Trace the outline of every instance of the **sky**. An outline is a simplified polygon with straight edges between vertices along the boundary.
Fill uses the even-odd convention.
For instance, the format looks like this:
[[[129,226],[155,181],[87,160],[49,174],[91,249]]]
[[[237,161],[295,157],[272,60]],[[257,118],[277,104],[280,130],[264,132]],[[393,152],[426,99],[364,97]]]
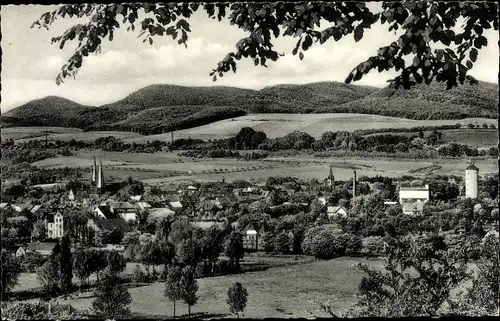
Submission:
[[[343,82],[353,68],[371,56],[375,56],[378,49],[397,39],[398,35],[387,30],[387,25],[376,24],[366,31],[362,40],[356,43],[351,35],[337,42],[329,41],[322,45],[314,44],[306,53],[302,62],[292,51],[298,39],[290,37],[279,38],[274,41],[275,49],[286,54],[275,62],[268,62],[268,68],[260,66],[255,67],[252,60],[243,58],[238,63],[236,73],[228,73],[214,83],[209,74],[229,52],[235,51],[237,42],[247,35],[244,31],[224,21],[211,20],[202,12],[197,12],[189,21],[191,25],[187,49],[170,38],[157,36],[153,45],[146,44],[138,37],[139,31],[127,32],[125,28],[117,30],[113,41],[103,40],[101,54],[88,56],[75,79],[68,79],[58,87],[55,82],[55,78],[76,47],[76,43],[67,43],[62,51],[58,45],[51,45],[50,39],[61,34],[78,21],[74,19],[60,19],[48,29],[29,28],[44,12],[52,10],[58,6],[26,5],[7,5],[1,7],[1,26],[2,34],[1,111],[3,112],[33,100],[54,95],[66,98],[85,105],[97,106],[116,101],[139,89],[152,84],[171,84],[193,86],[208,86],[219,85],[256,89],[277,84],[300,84],[324,81],[336,81]],[[498,83],[499,61],[498,32],[487,31],[489,46],[481,50],[478,60],[470,74],[482,81]],[[382,87],[387,85],[387,81],[397,74],[393,71],[379,73],[374,70],[354,84]],[[321,30],[327,26],[322,23]]]

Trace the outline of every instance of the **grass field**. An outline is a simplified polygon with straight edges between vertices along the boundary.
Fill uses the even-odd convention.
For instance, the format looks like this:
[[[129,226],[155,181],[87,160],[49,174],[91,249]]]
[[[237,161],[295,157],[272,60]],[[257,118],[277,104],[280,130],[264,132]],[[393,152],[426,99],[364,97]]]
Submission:
[[[219,317],[230,316],[226,301],[228,287],[235,282],[240,282],[246,287],[249,293],[245,317],[257,318],[266,317],[315,317],[327,316],[312,300],[328,301],[334,294],[337,299],[332,305],[336,309],[348,308],[354,301],[356,291],[363,274],[351,265],[363,259],[340,258],[332,260],[281,268],[275,268],[264,271],[252,272],[236,275],[199,279],[198,302],[192,309],[192,313],[208,313]],[[154,283],[150,285],[128,289],[132,297],[131,312],[159,316],[172,316],[173,303],[163,296],[164,283]],[[60,300],[69,304],[79,309],[89,309],[94,298],[87,296],[79,299]],[[177,315],[187,315],[187,305],[177,302]],[[365,261],[376,266],[381,266],[381,261]]]
[[[492,147],[497,145],[498,139],[498,134],[496,129],[477,129],[461,128],[463,129],[443,130],[438,130],[442,134],[441,138],[444,143],[450,143],[452,142],[464,144],[471,146],[484,147]],[[404,135],[409,137],[414,136],[419,134],[416,132],[399,132],[390,134]],[[431,134],[430,130],[423,133],[426,137]],[[377,135],[382,135],[387,133],[379,133],[375,134],[368,135],[366,136]]]
[[[246,127],[251,127],[256,130],[265,132],[267,136],[273,138],[283,136],[294,131],[302,131],[307,132],[318,139],[325,131],[353,131],[359,129],[388,128],[407,128],[423,126],[452,125],[458,123],[466,125],[470,123],[476,124],[495,124],[496,120],[492,119],[473,118],[461,120],[413,120],[400,118],[381,116],[361,114],[329,113],[331,114],[252,114],[235,118],[223,120],[206,125],[184,130],[179,130],[174,133],[174,139],[179,138],[218,139],[231,137],[238,133],[241,128]],[[171,137],[169,133],[165,134],[145,136],[129,139],[128,141],[142,142],[155,140],[166,141],[170,141]]]
[[[276,157],[258,161],[247,161],[232,159],[194,159],[178,156],[176,152],[141,153],[97,152],[96,156],[102,156],[104,168],[105,178],[125,179],[130,176],[150,184],[159,184],[177,181],[220,181],[223,177],[227,182],[239,179],[252,180],[263,180],[271,176],[292,176],[307,179],[315,178],[321,180],[328,175],[329,165],[332,164],[336,180],[349,180],[352,176],[352,170],[356,170],[359,177],[381,175],[391,177],[399,177],[403,175],[423,176],[431,174],[442,175],[463,175],[463,171],[468,164],[467,159],[412,160],[328,158],[316,158],[312,156]],[[51,158],[33,163],[33,165],[49,168],[68,167],[91,167],[93,152],[82,151],[73,156]],[[495,159],[476,160],[481,175],[489,174],[497,172]]]
[[[48,135],[47,140],[69,141],[73,139],[79,141],[90,142],[94,142],[96,139],[104,137],[112,136],[118,139],[122,139],[123,140],[128,139],[139,138],[143,136],[137,133],[120,131],[91,131],[89,132],[72,132],[53,134]],[[35,137],[29,137],[16,140],[20,142],[31,140],[44,138],[44,136],[39,136]]]
[[[53,127],[10,127],[8,128],[2,128],[1,131],[2,140],[12,139],[17,140],[33,138],[45,138],[45,131],[47,131],[48,138],[54,135],[77,135],[83,131],[77,128]]]

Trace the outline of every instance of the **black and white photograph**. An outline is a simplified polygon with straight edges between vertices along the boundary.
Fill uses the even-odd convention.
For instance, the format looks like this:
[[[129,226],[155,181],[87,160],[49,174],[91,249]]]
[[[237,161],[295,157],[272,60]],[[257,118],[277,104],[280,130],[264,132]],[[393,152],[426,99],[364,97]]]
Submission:
[[[499,168],[499,63],[499,3],[491,1],[400,1],[161,2],[40,4],[1,4],[1,27],[1,182],[0,205],[1,237],[1,315],[3,320],[69,320],[92,319],[123,320],[308,318],[479,317],[500,315]]]

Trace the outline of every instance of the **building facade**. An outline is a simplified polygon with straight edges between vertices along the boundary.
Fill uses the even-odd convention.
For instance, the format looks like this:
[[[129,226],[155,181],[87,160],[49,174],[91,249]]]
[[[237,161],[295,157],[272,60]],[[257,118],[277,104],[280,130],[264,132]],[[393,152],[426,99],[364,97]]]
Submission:
[[[424,204],[428,202],[430,198],[430,192],[429,185],[426,185],[422,187],[400,187],[399,194],[399,203],[402,205],[404,214],[411,214],[422,213]]]
[[[55,214],[50,214],[46,216],[45,221],[46,231],[48,240],[49,239],[54,239],[61,238],[64,234],[64,224],[63,215],[59,212]]]

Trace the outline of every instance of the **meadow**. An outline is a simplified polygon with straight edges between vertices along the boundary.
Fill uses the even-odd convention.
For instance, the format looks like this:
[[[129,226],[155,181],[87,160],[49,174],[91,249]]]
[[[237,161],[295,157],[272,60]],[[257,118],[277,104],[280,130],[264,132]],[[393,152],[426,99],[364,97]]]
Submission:
[[[76,135],[83,132],[82,130],[77,128],[55,127],[9,127],[7,128],[1,128],[1,132],[2,140],[12,139],[15,140],[19,140],[33,138],[42,139],[40,138],[45,138],[45,133],[47,130],[47,139],[53,135]]]
[[[329,113],[325,114],[252,114],[211,123],[207,125],[176,131],[173,138],[193,138],[207,140],[228,138],[237,134],[242,127],[250,127],[257,131],[263,131],[269,138],[281,137],[296,130],[306,132],[319,139],[325,131],[352,131],[360,129],[399,128],[406,128],[426,126],[453,125],[459,123],[465,126],[470,123],[477,125],[497,123],[495,119],[472,118],[460,120],[415,120],[375,115],[347,113]],[[171,141],[170,133],[165,134],[151,135],[128,139],[137,143],[156,140],[165,141]]]
[[[466,128],[460,128],[462,129],[440,130],[438,131],[442,134],[441,139],[443,143],[458,143],[465,144],[471,146],[475,146],[479,147],[488,148],[496,146],[498,142],[498,134],[497,129],[490,129],[476,128],[472,129]],[[391,134],[403,135],[409,137],[414,136],[419,134],[416,132],[396,132]],[[377,133],[375,134],[366,135],[369,136],[384,135],[387,133]],[[431,134],[431,131],[424,131],[424,135],[427,136]]]
[[[249,161],[233,159],[197,159],[178,156],[177,152],[140,153],[98,152],[94,154],[102,157],[106,178],[125,179],[130,176],[150,184],[159,184],[182,181],[219,181],[223,179],[230,181],[241,179],[262,181],[271,176],[293,176],[298,178],[323,180],[328,174],[330,163],[333,168],[336,180],[347,180],[351,178],[353,169],[357,171],[358,177],[382,175],[396,178],[404,175],[423,176],[432,174],[439,175],[463,175],[464,168],[468,166],[468,160],[464,158],[456,159],[422,160],[367,159],[345,158],[316,158],[309,155],[289,157],[273,157],[257,161]],[[75,156],[61,156],[47,159],[33,163],[33,165],[46,168],[71,167],[92,167],[94,152],[79,151]],[[497,173],[496,161],[492,158],[483,160],[477,160],[476,164],[480,169],[480,175]]]
[[[352,265],[359,261],[365,261],[375,266],[382,266],[382,262],[355,258],[342,257],[336,259],[286,267],[268,269],[264,271],[252,272],[234,275],[198,279],[199,289],[197,293],[199,302],[192,308],[192,313],[206,313],[218,317],[230,316],[226,301],[228,287],[235,282],[239,282],[246,287],[249,293],[245,317],[255,318],[270,317],[323,317],[327,316],[313,300],[327,301],[334,295],[336,299],[331,306],[336,310],[346,308],[355,302],[355,294],[363,275],[356,269]],[[164,283],[157,282],[149,285],[128,288],[132,297],[131,312],[144,315],[169,317],[173,315],[173,303],[163,296]],[[86,293],[82,297],[68,300],[58,299],[61,303],[67,303],[78,309],[86,309],[90,308],[93,297],[91,293]],[[176,308],[178,315],[187,315],[187,306],[179,301]]]
[[[91,131],[87,132],[79,131],[75,131],[71,132],[69,131],[64,133],[58,133],[50,134],[46,137],[50,140],[67,141],[74,139],[77,141],[94,142],[96,139],[105,137],[112,136],[118,139],[123,139],[121,140],[139,138],[143,135],[136,133],[124,131]],[[40,139],[40,135],[35,137],[29,137],[16,139],[21,142],[33,139]]]

